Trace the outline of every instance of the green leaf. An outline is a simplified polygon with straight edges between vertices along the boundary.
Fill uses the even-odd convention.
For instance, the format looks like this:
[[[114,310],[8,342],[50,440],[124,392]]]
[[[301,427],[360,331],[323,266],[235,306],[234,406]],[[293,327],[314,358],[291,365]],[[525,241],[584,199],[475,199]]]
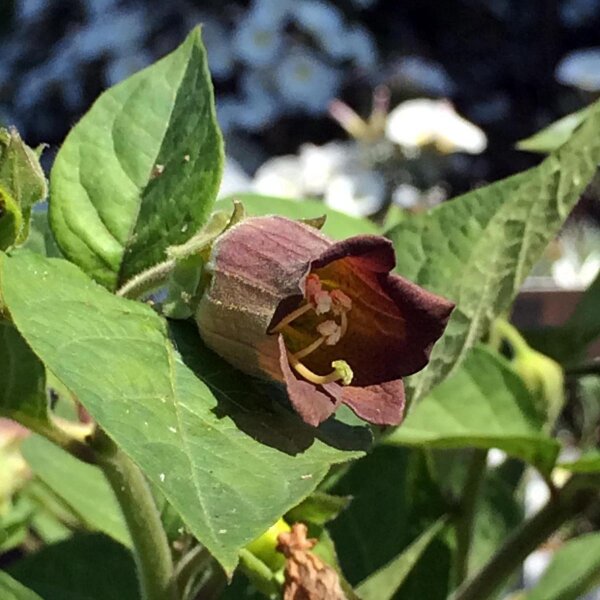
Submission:
[[[1,274],[5,302],[15,323],[39,358],[76,396],[107,433],[128,453],[180,514],[189,528],[228,571],[236,565],[238,550],[260,534],[288,510],[306,497],[326,474],[331,464],[361,456],[367,430],[333,421],[317,430],[304,425],[294,413],[258,392],[253,380],[239,373],[204,347],[193,324],[173,325],[177,353],[168,338],[165,321],[146,305],[114,296],[89,279],[71,263],[22,251],[3,261]],[[270,499],[265,503],[265,489]]]
[[[70,539],[44,548],[38,552],[23,559],[8,569],[10,575],[39,594],[45,600],[139,600],[138,585],[133,560],[129,551],[109,538],[97,534],[76,535]]]
[[[12,196],[19,206],[24,215],[28,217],[30,211],[34,204],[44,199],[47,194],[47,186],[45,177],[36,152],[25,144],[16,130],[12,127],[10,130],[0,129],[0,186]]]
[[[236,200],[242,203],[247,212],[248,216],[279,215],[295,220],[312,219],[325,215],[327,218],[322,229],[323,233],[335,239],[343,239],[354,235],[365,234],[380,234],[378,228],[369,220],[349,216],[329,208],[324,203],[313,200],[302,200],[296,201],[292,200],[258,195],[247,193],[242,193],[231,197],[219,200],[217,207],[230,207],[231,203]]]
[[[29,249],[34,252],[50,257],[63,257],[57,245],[49,225],[48,218],[48,213],[45,211],[36,211],[32,212],[30,223],[30,228],[29,235],[22,247]]]
[[[571,462],[562,462],[558,464],[559,467],[574,473],[596,473],[600,472],[600,450],[594,449],[586,452],[576,460]]]
[[[576,600],[600,582],[600,533],[592,533],[578,537],[566,543],[555,553],[552,561],[536,587],[526,596],[526,600]]]
[[[356,585],[386,565],[405,550],[426,530],[446,512],[447,508],[435,483],[431,478],[423,453],[399,448],[379,446],[369,455],[353,464],[335,487],[334,491],[339,494],[352,494],[354,498],[348,508],[342,512],[338,518],[327,526],[332,535],[343,572],[350,582]],[[431,544],[402,586],[398,598],[421,598],[434,599],[445,598],[449,590],[450,562],[450,552],[446,542],[438,539]]]
[[[0,127],[0,249],[5,249],[14,244],[22,242],[27,238],[31,209],[34,204],[46,197],[47,193],[46,179],[35,152],[24,143],[15,129],[7,130]]]
[[[595,173],[600,159],[600,102],[591,107],[588,117],[565,144],[537,167],[504,180],[476,190],[442,205],[426,213],[409,217],[388,233],[397,250],[398,272],[428,289],[455,301],[456,306],[444,335],[433,349],[428,367],[407,381],[411,398],[417,401],[460,365],[470,348],[485,335],[494,319],[508,309],[526,276],[549,242],[555,235]]]
[[[27,588],[17,581],[9,576],[6,572],[0,570],[0,597],[4,600],[43,600],[41,597],[31,590]]]
[[[540,153],[548,153],[554,151],[567,142],[575,130],[589,115],[591,107],[587,107],[563,117],[528,138],[522,140],[517,143],[517,148],[526,151]]]
[[[461,368],[439,386],[412,409],[401,426],[391,433],[386,439],[386,443],[391,444],[437,448],[475,447],[480,448],[498,448],[535,465],[546,473],[552,468],[559,450],[559,443],[542,433],[544,418],[536,409],[535,402],[519,376],[514,373],[503,359],[484,347],[471,349]]]
[[[300,522],[311,523],[317,525],[323,525],[337,517],[349,504],[352,498],[349,496],[337,496],[318,491],[315,491],[298,505],[288,512],[285,518],[289,523]]]
[[[45,387],[45,371],[44,367],[37,357],[31,350],[15,327],[7,321],[0,320],[0,383],[0,415],[20,422],[27,426],[37,423],[44,425],[48,424],[47,402]]]
[[[469,554],[469,573],[475,573],[484,566],[500,547],[510,533],[514,531],[523,519],[523,508],[516,495],[516,486],[512,484],[496,469],[488,472],[482,484],[474,520],[471,548]]]
[[[222,174],[223,146],[215,115],[213,91],[199,30],[194,30],[178,49],[153,65],[103,93],[89,111],[68,135],[56,158],[51,175],[50,222],[59,246],[67,257],[104,286],[114,289],[142,270],[161,261],[168,246],[182,243],[208,219]]]
[[[31,436],[22,443],[22,453],[34,473],[79,516],[82,521],[90,528],[104,533],[126,546],[131,546],[131,540],[124,520],[113,491],[98,468],[78,460],[54,444],[38,436]]]
[[[446,518],[442,517],[425,531],[399,555],[364,581],[360,583],[356,590],[362,600],[391,600],[402,585],[426,549],[446,524]]]
[[[23,215],[17,203],[8,192],[0,187],[0,250],[4,250],[12,246],[18,238],[23,227]]]

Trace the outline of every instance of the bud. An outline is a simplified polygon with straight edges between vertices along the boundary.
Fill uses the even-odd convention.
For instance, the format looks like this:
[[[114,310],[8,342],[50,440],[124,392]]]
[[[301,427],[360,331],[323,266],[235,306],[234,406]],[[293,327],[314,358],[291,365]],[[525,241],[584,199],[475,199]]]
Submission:
[[[201,336],[208,346],[237,368],[251,375],[280,382],[285,385],[292,405],[306,423],[316,426],[329,417],[343,402],[361,418],[374,424],[395,425],[401,421],[404,407],[404,390],[401,378],[419,371],[427,364],[432,346],[442,334],[454,305],[391,272],[395,265],[394,251],[390,240],[374,235],[357,236],[336,243],[310,226],[281,217],[272,216],[247,219],[228,230],[214,244],[207,267],[212,279],[198,306],[196,318]]]

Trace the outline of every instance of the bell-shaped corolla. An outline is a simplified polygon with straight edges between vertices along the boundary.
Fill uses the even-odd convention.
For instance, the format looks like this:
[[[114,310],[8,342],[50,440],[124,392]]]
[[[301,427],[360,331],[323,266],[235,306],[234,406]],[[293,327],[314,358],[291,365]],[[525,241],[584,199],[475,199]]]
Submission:
[[[201,336],[207,345],[233,365],[248,374],[277,381],[285,385],[292,406],[306,423],[316,426],[325,420],[342,404],[349,406],[360,418],[377,425],[398,425],[402,420],[404,408],[403,377],[421,370],[427,364],[432,346],[442,335],[454,304],[391,272],[395,266],[395,256],[391,241],[379,236],[359,235],[336,243],[308,225],[281,217],[248,218],[224,233],[215,243],[207,267],[212,279],[199,304],[196,319]]]

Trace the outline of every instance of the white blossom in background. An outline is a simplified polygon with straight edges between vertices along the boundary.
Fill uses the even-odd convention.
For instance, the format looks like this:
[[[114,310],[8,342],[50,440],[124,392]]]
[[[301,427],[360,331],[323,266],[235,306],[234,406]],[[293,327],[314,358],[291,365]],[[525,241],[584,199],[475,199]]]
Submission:
[[[355,217],[365,217],[376,213],[382,208],[385,202],[386,185],[383,176],[375,171],[356,169],[335,175],[327,187],[324,200],[326,205],[333,209]]]
[[[487,146],[487,137],[482,130],[456,113],[451,103],[446,100],[415,99],[404,102],[391,111],[386,122],[386,136],[393,142],[406,148],[418,148],[432,144],[441,152],[445,153],[458,152],[466,152],[472,154],[478,154],[484,151]]]
[[[239,22],[232,39],[233,48],[237,58],[248,65],[258,67],[264,67],[272,64],[279,55],[283,39],[279,24],[261,19],[251,12]]]
[[[297,155],[286,155],[268,159],[256,172],[253,183],[253,189],[260,194],[285,198],[300,199],[304,197],[304,189],[299,159]]]
[[[407,183],[402,183],[395,188],[392,193],[392,202],[402,208],[409,209],[417,208],[420,204],[421,194],[421,190],[415,186]]]
[[[224,198],[239,193],[251,191],[252,187],[252,180],[239,164],[239,163],[229,156],[226,156],[223,174],[217,198]]]
[[[280,94],[289,106],[301,108],[310,113],[317,114],[325,110],[329,102],[336,94],[341,82],[341,76],[338,70],[326,64],[309,51],[294,47],[283,59],[277,67],[276,74]]]
[[[565,85],[576,87],[585,91],[592,92],[600,91],[600,47],[594,47],[592,48],[582,49],[569,53],[561,59],[555,70],[555,76],[558,82]]]
[[[441,96],[451,96],[455,89],[455,84],[442,65],[432,60],[419,56],[406,56],[401,59],[394,72],[400,86],[412,88],[432,95]]]
[[[558,287],[566,289],[586,289],[594,280],[600,271],[600,235],[596,229],[586,225],[578,227],[576,226],[566,227],[559,237],[559,245],[562,255],[552,263],[551,268],[552,278]]]
[[[355,147],[354,143],[331,142],[322,146],[311,144],[305,144],[301,146],[299,156],[300,169],[304,191],[309,195],[323,195],[333,176],[343,169],[353,157]]]

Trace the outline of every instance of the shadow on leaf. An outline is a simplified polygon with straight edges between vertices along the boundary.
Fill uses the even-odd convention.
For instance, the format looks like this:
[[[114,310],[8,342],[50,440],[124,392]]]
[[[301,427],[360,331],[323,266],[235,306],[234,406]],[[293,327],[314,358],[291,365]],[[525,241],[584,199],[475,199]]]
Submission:
[[[259,442],[293,456],[303,452],[309,448],[316,439],[336,449],[348,451],[367,450],[372,439],[368,426],[359,423],[349,415],[334,416],[317,428],[307,425],[292,411],[282,386],[253,378],[244,374],[230,365],[204,345],[192,321],[169,322],[170,335],[185,364],[210,388],[218,403],[213,411],[219,418],[230,417],[238,428]]]

